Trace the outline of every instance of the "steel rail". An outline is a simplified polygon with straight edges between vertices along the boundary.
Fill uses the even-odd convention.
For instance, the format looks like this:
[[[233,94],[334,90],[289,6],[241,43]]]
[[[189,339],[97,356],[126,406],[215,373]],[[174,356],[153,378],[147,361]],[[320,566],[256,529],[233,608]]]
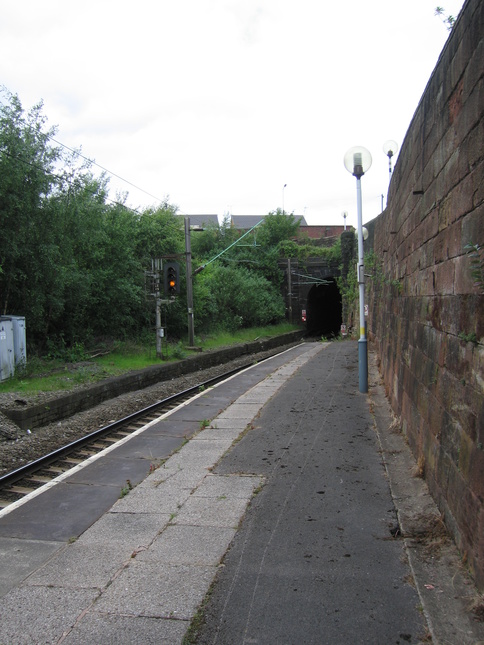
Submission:
[[[210,387],[251,366],[254,362],[251,362],[200,383],[187,389],[169,396],[159,401],[88,434],[37,459],[22,466],[15,470],[0,477],[0,490],[7,493],[9,487],[39,471],[57,461],[61,461],[63,457],[91,443],[95,440],[114,433],[119,429],[124,428],[132,422],[149,415],[159,409],[168,407],[172,403],[188,398],[198,392],[203,388]],[[264,362],[267,358],[258,362]]]

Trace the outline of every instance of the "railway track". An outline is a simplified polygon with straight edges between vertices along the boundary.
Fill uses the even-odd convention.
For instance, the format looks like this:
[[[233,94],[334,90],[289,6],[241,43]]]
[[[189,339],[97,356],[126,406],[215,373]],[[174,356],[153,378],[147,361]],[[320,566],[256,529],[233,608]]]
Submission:
[[[190,399],[202,390],[213,386],[217,383],[249,367],[254,362],[250,362],[212,378],[201,382],[194,386],[172,395],[86,435],[19,468],[0,477],[0,510],[7,507],[23,498],[84,461],[132,434],[151,421],[155,420],[167,412]]]

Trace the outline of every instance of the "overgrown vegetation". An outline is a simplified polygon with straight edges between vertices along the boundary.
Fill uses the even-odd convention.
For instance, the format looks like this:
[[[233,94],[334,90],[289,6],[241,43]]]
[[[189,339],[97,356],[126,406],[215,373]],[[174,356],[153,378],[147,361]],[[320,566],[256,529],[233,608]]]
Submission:
[[[49,128],[41,102],[26,113],[18,97],[0,88],[0,301],[0,314],[24,316],[26,320],[29,361],[36,355],[74,362],[85,358],[106,339],[142,341],[155,335],[155,300],[149,293],[145,272],[150,269],[152,258],[183,257],[185,246],[183,218],[177,216],[177,207],[167,201],[156,207],[135,212],[127,206],[127,195],[118,195],[115,201],[108,198],[109,177],[93,175],[91,163],[79,152],[68,149],[55,141],[56,128]],[[193,278],[193,286],[196,334],[216,330],[235,330],[282,322],[286,313],[280,287],[284,276],[277,264],[278,258],[307,252],[290,241],[297,233],[299,222],[292,216],[274,210],[244,241],[222,254],[240,236],[227,219],[221,227],[192,233],[192,266],[207,266]],[[179,296],[163,313],[163,324],[169,331],[171,341],[187,337],[186,301]],[[185,289],[184,263],[180,261],[182,294]]]
[[[126,372],[145,368],[160,362],[156,355],[155,347],[149,343],[142,344],[129,341],[117,341],[107,346],[99,347],[93,356],[83,348],[73,361],[66,361],[61,357],[31,358],[24,367],[16,370],[14,377],[0,382],[0,392],[17,392],[21,394],[64,390],[68,391],[78,385],[92,383],[113,376],[118,376]],[[206,350],[227,346],[237,343],[244,343],[286,333],[298,328],[288,323],[281,323],[280,325],[242,329],[232,334],[227,331],[197,337],[197,345]],[[179,343],[170,343],[167,350],[169,362],[194,355]]]

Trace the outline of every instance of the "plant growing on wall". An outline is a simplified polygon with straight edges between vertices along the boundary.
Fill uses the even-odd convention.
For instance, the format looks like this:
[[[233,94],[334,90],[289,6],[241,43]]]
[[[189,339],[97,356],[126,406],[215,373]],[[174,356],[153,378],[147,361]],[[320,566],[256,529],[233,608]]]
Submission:
[[[443,22],[446,26],[449,32],[450,31],[451,31],[455,23],[456,19],[455,17],[449,14],[450,15],[445,16],[445,10],[442,6],[437,6],[435,10],[435,15],[441,17]]]
[[[484,247],[474,244],[469,243],[464,247],[471,261],[471,274],[474,280],[474,285],[479,288],[480,292],[484,294]]]

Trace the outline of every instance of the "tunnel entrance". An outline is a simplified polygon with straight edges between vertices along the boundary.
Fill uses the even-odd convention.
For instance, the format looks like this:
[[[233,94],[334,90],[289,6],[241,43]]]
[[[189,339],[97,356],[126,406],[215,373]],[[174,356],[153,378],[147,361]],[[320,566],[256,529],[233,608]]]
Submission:
[[[334,337],[340,334],[342,319],[342,309],[341,296],[335,280],[328,278],[328,284],[316,285],[311,288],[308,295],[307,304],[307,333],[312,336],[319,336]]]

